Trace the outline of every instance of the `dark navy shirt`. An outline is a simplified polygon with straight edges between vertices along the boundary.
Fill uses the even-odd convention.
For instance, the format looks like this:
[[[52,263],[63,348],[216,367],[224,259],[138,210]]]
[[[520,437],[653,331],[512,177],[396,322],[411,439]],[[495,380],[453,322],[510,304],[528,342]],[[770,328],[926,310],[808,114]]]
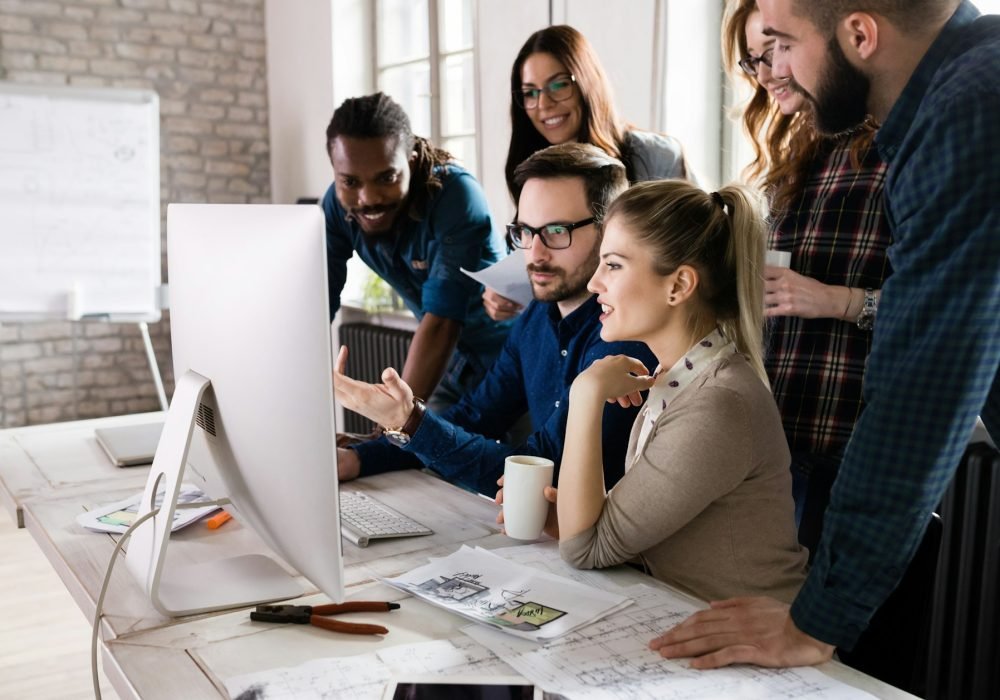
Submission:
[[[625,354],[641,360],[651,372],[658,366],[655,357],[644,344],[635,342],[604,342],[600,337],[600,307],[593,296],[565,318],[561,318],[556,304],[534,301],[517,319],[499,357],[480,385],[439,416],[428,411],[406,448],[398,449],[382,438],[355,447],[361,460],[361,476],[408,467],[428,466],[449,480],[491,496],[497,492],[496,480],[502,475],[506,456],[513,454],[537,455],[552,459],[558,467],[563,454],[570,387],[575,377],[597,359],[610,355]],[[602,442],[605,485],[609,489],[622,477],[629,433],[639,408],[605,404]],[[530,411],[533,432],[523,445],[509,445],[499,439],[526,411]]]
[[[454,163],[437,169],[444,186],[430,198],[422,220],[414,220],[404,214],[398,236],[372,244],[356,222],[347,220],[345,211],[336,198],[334,185],[330,186],[322,201],[327,230],[327,257],[330,311],[331,320],[340,307],[340,295],[345,284],[347,260],[355,253],[397,292],[419,321],[426,312],[464,324],[458,342],[458,350],[475,357],[493,359],[504,340],[511,323],[494,321],[487,316],[481,300],[482,287],[459,268],[476,271],[495,263],[505,256],[506,248],[500,233],[493,225],[484,193],[473,176]]]
[[[825,515],[823,537],[808,577],[790,613],[799,629],[827,643],[850,648],[902,576],[922,538],[930,515],[950,482],[966,448],[978,413],[995,440],[1000,434],[1000,205],[1000,17],[982,17],[968,1],[962,3],[920,62],[877,134],[876,144],[888,167],[884,195],[893,241],[888,253],[894,271],[883,286],[864,381],[865,408],[849,441]]]

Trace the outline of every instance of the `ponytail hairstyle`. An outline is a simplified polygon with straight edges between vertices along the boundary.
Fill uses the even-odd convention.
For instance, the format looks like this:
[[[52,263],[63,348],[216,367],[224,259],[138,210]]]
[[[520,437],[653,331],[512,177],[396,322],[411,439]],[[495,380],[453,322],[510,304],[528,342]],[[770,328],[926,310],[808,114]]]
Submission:
[[[423,218],[428,202],[443,186],[440,169],[455,159],[447,151],[435,147],[426,139],[413,134],[408,116],[399,104],[383,93],[379,92],[372,95],[346,99],[335,111],[326,131],[326,149],[329,157],[332,153],[332,147],[335,139],[340,136],[361,139],[392,137],[405,148],[406,154],[415,153],[410,165],[411,177],[408,195],[410,202],[409,217],[418,220]]]
[[[712,312],[722,332],[746,358],[759,377],[768,385],[763,363],[763,331],[764,323],[763,274],[767,211],[763,197],[755,190],[740,184],[732,184],[710,194],[683,180],[661,180],[635,184],[615,199],[609,208],[605,223],[619,217],[636,239],[651,249],[653,266],[657,274],[667,276],[686,263],[695,268],[700,276],[694,299],[699,306]],[[694,334],[699,325],[696,312],[692,317]]]

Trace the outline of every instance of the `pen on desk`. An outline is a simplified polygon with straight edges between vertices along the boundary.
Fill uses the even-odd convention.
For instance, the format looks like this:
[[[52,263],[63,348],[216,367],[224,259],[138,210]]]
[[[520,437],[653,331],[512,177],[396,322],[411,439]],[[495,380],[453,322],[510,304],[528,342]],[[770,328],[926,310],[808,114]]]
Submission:
[[[207,519],[206,526],[210,529],[217,529],[232,518],[231,514],[224,510],[223,511]]]

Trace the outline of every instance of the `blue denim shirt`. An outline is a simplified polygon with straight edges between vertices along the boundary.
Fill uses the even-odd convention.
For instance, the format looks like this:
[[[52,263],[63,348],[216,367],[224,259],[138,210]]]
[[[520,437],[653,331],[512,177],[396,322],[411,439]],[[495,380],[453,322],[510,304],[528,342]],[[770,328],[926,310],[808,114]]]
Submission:
[[[533,301],[516,321],[497,361],[478,388],[442,414],[427,413],[406,448],[398,449],[383,438],[356,446],[363,476],[402,468],[428,466],[449,480],[493,497],[497,489],[496,480],[502,475],[505,457],[514,453],[547,457],[559,465],[563,453],[570,386],[575,378],[595,360],[610,355],[625,354],[641,360],[652,373],[658,362],[645,344],[633,342],[604,342],[600,337],[600,307],[593,296],[565,318],[561,318],[555,304]],[[606,488],[610,488],[622,477],[629,434],[639,408],[624,408],[611,403],[604,407],[602,448]],[[523,445],[508,445],[499,439],[526,411],[530,411],[533,431]]]
[[[790,612],[797,626],[812,637],[851,649],[873,614],[899,581],[922,538],[930,515],[953,477],[980,413],[992,437],[1000,438],[1000,212],[1000,17],[982,17],[967,0],[961,5],[924,56],[879,131],[875,142],[888,167],[884,196],[894,242],[888,251],[894,272],[883,286],[864,383],[865,407],[847,447],[825,516],[823,538],[810,573]]]
[[[421,221],[404,216],[401,230],[396,238],[372,244],[355,221],[347,221],[345,211],[336,198],[334,184],[329,187],[321,203],[326,219],[329,298],[331,320],[340,307],[340,295],[345,284],[347,260],[355,253],[377,274],[393,287],[418,320],[428,313],[460,322],[463,326],[457,348],[464,354],[489,360],[481,363],[488,367],[508,333],[511,323],[494,321],[487,316],[481,300],[482,286],[458,269],[481,270],[505,257],[506,248],[499,230],[494,227],[483,191],[473,176],[454,163],[438,169],[443,186],[430,200]]]

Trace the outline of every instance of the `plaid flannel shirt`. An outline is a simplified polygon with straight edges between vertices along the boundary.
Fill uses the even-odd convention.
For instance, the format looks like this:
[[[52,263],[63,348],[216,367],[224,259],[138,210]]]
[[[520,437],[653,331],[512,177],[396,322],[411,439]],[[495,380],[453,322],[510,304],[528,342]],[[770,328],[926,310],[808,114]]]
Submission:
[[[951,480],[968,443],[978,413],[993,437],[1000,437],[1000,211],[1000,17],[983,17],[965,0],[922,59],[881,128],[875,143],[889,166],[884,196],[894,240],[890,252],[893,271],[883,288],[864,385],[865,406],[845,453],[826,514],[822,541],[810,574],[790,612],[799,629],[826,642],[851,649],[873,614],[900,580],[922,537],[929,517]]]
[[[883,212],[882,197],[886,167],[873,144],[862,153],[858,168],[851,165],[849,137],[831,141],[817,159],[796,203],[773,221],[768,247],[791,252],[791,270],[829,285],[879,289],[891,271],[886,252],[890,242],[889,222]],[[809,319],[782,315],[771,320],[765,365],[792,452],[840,456],[862,409],[862,381],[872,333],[860,330],[855,323],[831,318]]]

